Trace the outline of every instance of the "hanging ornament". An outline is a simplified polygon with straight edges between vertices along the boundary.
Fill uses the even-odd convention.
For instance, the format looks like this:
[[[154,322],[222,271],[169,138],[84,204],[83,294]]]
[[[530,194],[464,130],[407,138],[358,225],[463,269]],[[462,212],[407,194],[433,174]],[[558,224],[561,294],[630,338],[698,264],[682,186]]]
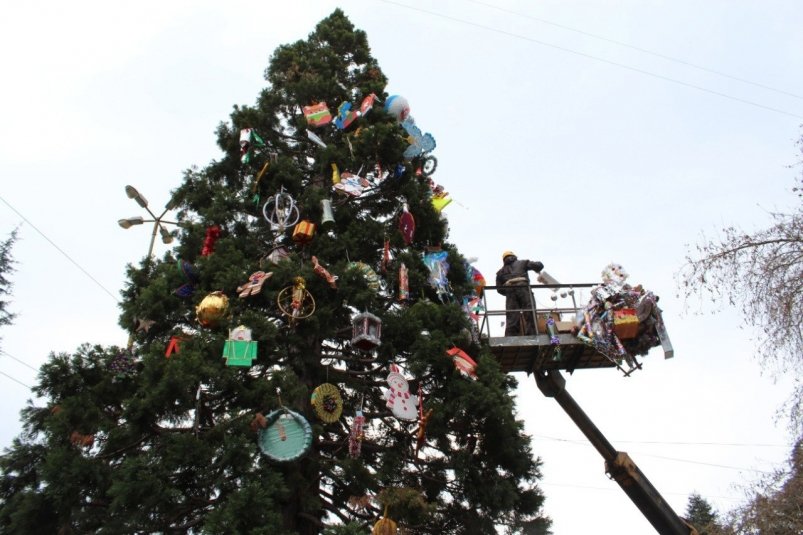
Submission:
[[[357,410],[352,425],[349,435],[349,455],[353,458],[357,458],[360,456],[362,443],[365,437],[364,432],[365,417],[364,416],[362,410]]]
[[[282,313],[290,318],[291,322],[311,316],[315,309],[315,302],[313,297],[306,289],[306,280],[299,276],[294,278],[294,285],[286,287],[280,291],[277,297],[277,304]]]
[[[240,148],[241,162],[244,164],[249,164],[253,156],[253,152],[256,147],[265,147],[265,143],[253,128],[246,128],[240,130]]]
[[[389,386],[389,390],[385,391],[384,396],[386,400],[386,405],[397,419],[412,421],[417,419],[417,409],[418,401],[417,396],[409,393],[409,384],[395,364],[390,364],[390,372],[386,379]]]
[[[359,197],[363,194],[365,189],[371,186],[370,182],[366,179],[350,172],[344,172],[340,174],[340,181],[333,186],[334,190],[353,197]]]
[[[380,279],[376,272],[368,265],[362,262],[350,262],[347,267],[347,269],[356,269],[362,274],[367,284],[368,288],[377,291],[380,289]]]
[[[301,220],[294,228],[292,236],[293,241],[299,244],[305,244],[310,242],[313,238],[316,228],[316,224],[308,220]]]
[[[438,162],[436,157],[431,155],[425,155],[422,159],[420,166],[417,170],[417,174],[419,174],[426,178],[430,177],[435,171],[437,167]]]
[[[147,334],[152,326],[157,322],[146,318],[139,318],[134,318],[135,328],[135,332],[143,332]]]
[[[387,511],[388,509],[386,505],[385,509],[383,518],[382,518],[376,522],[372,529],[372,535],[397,535],[397,526],[396,522],[391,519],[387,517]]]
[[[436,142],[433,136],[429,133],[423,134],[419,127],[416,125],[410,116],[402,122],[402,126],[409,135],[408,141],[411,143],[405,150],[403,154],[404,158],[408,160],[421,156],[432,151],[436,148]]]
[[[371,93],[362,100],[360,107],[359,114],[362,116],[366,115],[372,108],[377,98],[376,94]]]
[[[448,193],[444,193],[437,196],[433,195],[431,199],[431,203],[433,207],[437,213],[442,213],[440,212],[453,201],[448,195]]]
[[[295,225],[298,222],[300,214],[294,199],[282,187],[278,193],[268,198],[266,202],[263,206],[263,216],[267,222],[271,225],[271,229],[278,232],[283,232],[285,228]]]
[[[252,340],[252,330],[242,325],[230,330],[229,339],[225,342],[223,350],[223,356],[226,360],[227,366],[241,366],[250,367],[257,354],[257,342]]]
[[[92,434],[85,435],[76,431],[73,431],[70,436],[70,441],[72,445],[79,447],[84,447],[91,448],[94,444],[94,435]]]
[[[284,246],[277,246],[272,249],[268,255],[266,255],[265,259],[274,265],[278,265],[281,261],[285,260],[289,257],[289,253]]]
[[[387,272],[387,268],[390,261],[390,240],[385,237],[383,248],[382,258],[380,266],[380,270],[384,276]]]
[[[332,173],[332,181],[333,185],[340,183],[341,179],[341,175],[340,174],[339,169],[336,163],[331,163]]]
[[[464,265],[466,269],[467,279],[470,282],[474,284],[474,295],[478,297],[482,296],[482,294],[486,285],[486,281],[484,277],[477,268],[468,262],[465,262]]]
[[[115,375],[115,379],[124,379],[133,376],[136,370],[136,364],[133,356],[130,351],[121,351],[111,358],[108,364],[108,371]]]
[[[311,396],[311,403],[319,419],[325,423],[333,423],[339,420],[342,413],[343,401],[339,391],[336,386],[330,383],[324,383],[315,388]]]
[[[451,295],[447,274],[449,269],[448,256],[448,251],[433,251],[425,254],[423,260],[429,271],[428,280],[431,286],[435,289],[439,299],[444,303],[450,301]]]
[[[366,311],[355,315],[352,321],[353,333],[351,342],[353,346],[365,351],[369,351],[381,345],[381,328],[382,322],[380,318]]]
[[[421,448],[425,442],[426,434],[426,428],[433,413],[434,409],[430,409],[424,414],[422,403],[420,400],[419,415],[419,426],[416,435],[415,457],[418,457]],[[423,399],[419,388],[419,400]]]
[[[220,226],[216,225],[211,226],[207,227],[204,242],[202,247],[201,256],[207,256],[211,255],[214,251],[214,247],[216,242],[221,234],[221,230]]]
[[[327,148],[326,144],[321,138],[311,131],[312,130],[307,129],[306,132],[308,139],[320,146],[322,148]]]
[[[303,107],[303,113],[309,126],[314,127],[322,126],[327,124],[332,120],[332,116],[325,102],[321,102],[313,105]]]
[[[406,99],[399,95],[393,95],[387,99],[384,106],[384,110],[395,118],[400,123],[407,119],[410,113],[410,108]]]
[[[264,283],[274,274],[271,272],[257,271],[250,275],[247,283],[237,287],[237,291],[240,298],[243,298],[259,294],[262,290]]]
[[[413,216],[410,212],[407,203],[405,202],[402,207],[402,212],[399,219],[399,229],[402,234],[405,244],[408,245],[412,243],[415,231],[415,220]]]
[[[199,304],[196,308],[196,315],[200,324],[205,327],[214,327],[221,320],[225,317],[228,311],[228,297],[220,291],[216,291],[207,295]]]
[[[358,113],[351,110],[352,104],[349,102],[343,101],[338,108],[338,112],[334,122],[336,127],[342,130],[348,128],[358,116]]]
[[[377,186],[383,182],[390,174],[389,172],[384,170],[378,162],[374,167],[374,169],[366,174],[366,178],[372,185]]]
[[[194,266],[185,260],[178,259],[177,263],[178,269],[186,283],[175,290],[174,293],[180,297],[187,298],[193,295],[195,291],[195,287],[200,279],[198,271]]]
[[[313,255],[311,258],[313,265],[313,269],[314,273],[320,277],[328,282],[331,288],[335,289],[337,288],[336,283],[338,277],[331,274],[320,264],[316,256]]]
[[[477,364],[471,357],[462,350],[456,347],[453,347],[446,351],[447,356],[452,358],[455,368],[459,371],[461,375],[474,380],[477,380],[476,369]]]
[[[402,262],[399,268],[399,292],[398,299],[401,301],[405,301],[409,299],[409,287],[408,270],[405,264]]]
[[[169,359],[171,355],[180,353],[180,344],[187,339],[184,335],[174,335],[170,337],[165,353],[165,357]]]
[[[304,455],[312,444],[312,428],[305,418],[298,413],[285,408],[271,412],[266,418],[266,428],[258,430],[258,444],[261,452],[273,460],[279,462],[289,462],[297,459]]]
[[[332,205],[332,201],[329,199],[322,199],[321,202],[322,215],[321,224],[321,229],[323,230],[327,228],[335,222],[333,212]]]

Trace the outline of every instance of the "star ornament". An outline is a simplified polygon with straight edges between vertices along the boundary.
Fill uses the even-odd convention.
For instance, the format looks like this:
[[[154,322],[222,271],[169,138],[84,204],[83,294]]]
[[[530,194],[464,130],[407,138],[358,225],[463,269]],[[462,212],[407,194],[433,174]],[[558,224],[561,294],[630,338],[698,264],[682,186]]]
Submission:
[[[149,329],[156,323],[154,320],[143,318],[134,318],[135,326],[135,332],[141,332],[148,333]]]

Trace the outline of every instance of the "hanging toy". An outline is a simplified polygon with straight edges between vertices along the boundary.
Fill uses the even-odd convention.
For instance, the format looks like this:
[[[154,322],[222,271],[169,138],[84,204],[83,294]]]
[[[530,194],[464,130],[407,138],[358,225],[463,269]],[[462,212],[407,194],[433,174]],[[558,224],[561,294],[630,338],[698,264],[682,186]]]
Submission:
[[[336,282],[339,277],[333,275],[320,264],[316,256],[313,255],[311,258],[313,265],[313,272],[320,277],[327,281],[332,289],[337,289]]]
[[[303,107],[303,113],[309,126],[314,127],[322,126],[327,124],[332,120],[332,116],[325,102],[319,102],[319,103]]]
[[[333,189],[341,193],[354,197],[359,197],[363,194],[365,189],[370,187],[371,185],[368,180],[350,172],[344,172],[340,174],[340,181],[334,184]]]
[[[365,438],[364,431],[365,418],[363,414],[362,410],[357,410],[352,425],[349,435],[349,455],[353,458],[358,458],[360,455],[362,442]]]
[[[410,116],[402,122],[402,126],[409,135],[408,141],[411,143],[405,150],[403,154],[404,158],[408,160],[421,156],[432,151],[436,148],[436,142],[433,136],[429,133],[423,134],[419,127],[416,125]]]
[[[380,289],[380,279],[376,272],[369,266],[363,262],[350,262],[347,267],[347,269],[356,269],[362,274],[367,284],[368,288],[377,291]]]
[[[284,408],[272,412],[265,417],[266,424],[265,428],[258,431],[258,445],[263,454],[278,462],[287,462],[296,460],[305,454],[312,444],[312,428],[305,418],[301,414]]]
[[[211,226],[207,227],[204,241],[201,252],[201,256],[207,256],[211,255],[214,251],[214,247],[216,242],[221,234],[221,230],[220,226],[216,225]]]
[[[216,291],[207,295],[199,304],[196,308],[196,315],[199,322],[203,327],[214,327],[221,320],[225,317],[228,311],[228,297],[220,291]]]
[[[402,206],[402,212],[399,219],[399,229],[402,234],[405,244],[409,246],[412,243],[415,231],[415,220],[413,216],[410,212],[406,201]]]
[[[386,379],[389,386],[389,390],[385,391],[384,396],[386,400],[386,405],[395,417],[401,420],[414,421],[418,416],[417,412],[418,398],[409,392],[409,384],[395,364],[390,364],[390,372]]]
[[[282,313],[290,319],[291,323],[297,320],[304,319],[312,315],[315,309],[315,302],[313,297],[306,289],[306,280],[302,277],[298,276],[293,279],[294,285],[283,288],[277,297],[277,304]]]
[[[224,343],[223,355],[228,366],[241,366],[250,367],[257,354],[257,342],[252,340],[252,330],[242,325],[230,330],[229,339]]]
[[[395,118],[400,123],[407,119],[410,113],[410,108],[406,99],[399,95],[393,95],[387,99],[384,106],[384,110]]]
[[[240,130],[240,148],[241,162],[244,164],[249,164],[253,156],[253,149],[256,147],[265,147],[266,144],[253,128],[246,128]]]
[[[299,211],[295,202],[291,195],[285,191],[283,186],[278,193],[268,198],[263,207],[263,216],[267,222],[271,225],[271,229],[278,232],[283,232],[285,228],[295,225],[299,219]]]
[[[265,283],[273,274],[272,272],[257,271],[250,275],[247,283],[237,287],[237,291],[240,298],[243,298],[259,294],[262,290],[262,288]]]
[[[462,350],[456,347],[453,347],[445,352],[446,354],[452,358],[455,368],[465,377],[475,380],[477,380],[476,369],[477,364],[471,357]]]
[[[187,298],[193,295],[195,291],[195,286],[199,281],[200,279],[198,270],[191,264],[185,260],[178,259],[177,263],[177,267],[182,276],[187,282],[173,291],[176,295],[182,298]]]
[[[351,342],[353,346],[365,351],[369,351],[381,345],[381,328],[382,322],[380,318],[366,311],[358,314],[352,319],[353,333]]]
[[[311,403],[319,419],[325,423],[333,423],[339,420],[342,413],[343,401],[339,391],[336,386],[330,383],[324,383],[315,388],[311,396]]]
[[[399,292],[398,297],[399,301],[405,301],[409,299],[409,285],[408,270],[405,264],[402,262],[399,268]]]
[[[377,94],[371,93],[363,99],[360,106],[359,115],[364,117],[372,108],[374,103],[377,99]]]
[[[343,130],[349,127],[358,116],[358,113],[351,110],[352,104],[349,102],[343,101],[338,108],[338,112],[334,122],[337,128]]]

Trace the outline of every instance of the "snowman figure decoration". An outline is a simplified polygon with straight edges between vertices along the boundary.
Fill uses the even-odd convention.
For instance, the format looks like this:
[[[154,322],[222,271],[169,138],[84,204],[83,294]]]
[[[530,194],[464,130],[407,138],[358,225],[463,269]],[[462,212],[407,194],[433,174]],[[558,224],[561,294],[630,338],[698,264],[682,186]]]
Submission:
[[[408,383],[395,364],[391,364],[390,368],[390,372],[386,379],[390,389],[384,392],[384,397],[387,401],[386,405],[391,411],[395,417],[401,420],[413,421],[418,419],[418,397],[410,393]]]

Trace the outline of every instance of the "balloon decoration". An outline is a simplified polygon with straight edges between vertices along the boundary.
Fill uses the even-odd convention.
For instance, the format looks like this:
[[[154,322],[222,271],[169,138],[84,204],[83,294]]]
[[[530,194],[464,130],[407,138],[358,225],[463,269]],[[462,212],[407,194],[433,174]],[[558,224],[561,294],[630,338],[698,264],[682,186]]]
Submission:
[[[330,383],[324,383],[315,388],[311,396],[311,403],[319,419],[325,423],[333,423],[339,420],[342,413],[343,405],[343,401],[339,391],[336,386]]]
[[[395,118],[400,123],[406,120],[410,113],[410,108],[408,102],[404,97],[397,95],[393,95],[388,98],[384,106],[384,110]]]
[[[199,304],[196,308],[196,315],[199,322],[203,327],[214,327],[221,320],[225,317],[228,311],[228,297],[220,291],[216,291],[207,295]]]

